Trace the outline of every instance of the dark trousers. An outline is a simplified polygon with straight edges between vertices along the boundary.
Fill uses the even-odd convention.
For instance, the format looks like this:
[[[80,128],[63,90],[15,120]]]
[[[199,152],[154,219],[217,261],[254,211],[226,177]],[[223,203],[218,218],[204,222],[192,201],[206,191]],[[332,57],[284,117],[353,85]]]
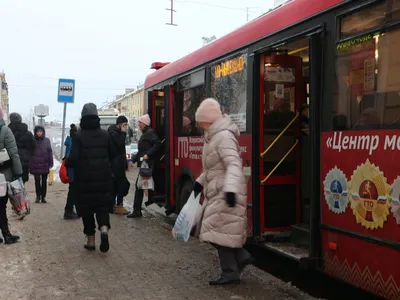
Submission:
[[[221,277],[222,278],[230,280],[236,280],[240,279],[240,271],[241,273],[240,265],[244,263],[251,255],[243,248],[230,248],[217,245],[213,245],[218,251],[220,262],[222,272]]]
[[[36,174],[34,175],[35,183],[36,195],[38,199],[40,197],[45,198],[47,193],[47,182],[48,174]]]
[[[69,213],[72,213],[74,208],[76,197],[76,188],[74,184],[75,183],[70,183],[68,192],[66,205],[65,207],[65,211]]]
[[[116,179],[114,182],[114,201],[116,198],[117,205],[119,205],[123,203],[125,187],[125,182],[121,180],[117,181]]]
[[[9,235],[8,221],[7,214],[7,209],[8,196],[6,196],[0,198],[0,228],[2,232],[3,236],[5,236]]]
[[[137,188],[137,185],[139,177],[138,175],[135,186],[136,187],[135,191],[134,202],[133,211],[136,212],[141,212],[143,201],[144,194],[144,190],[140,189]],[[148,202],[152,204],[153,190],[148,190]]]
[[[109,213],[105,212],[99,212],[97,213],[84,213],[82,216],[82,220],[84,227],[83,233],[86,235],[90,236],[95,235],[96,230],[96,226],[95,219],[96,218],[99,231],[102,226],[106,226],[110,229],[111,228],[110,223]]]

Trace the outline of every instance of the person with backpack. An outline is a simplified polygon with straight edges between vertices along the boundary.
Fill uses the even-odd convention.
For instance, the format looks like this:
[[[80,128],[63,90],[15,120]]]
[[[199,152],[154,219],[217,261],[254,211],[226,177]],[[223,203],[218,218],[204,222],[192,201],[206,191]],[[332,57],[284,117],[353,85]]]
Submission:
[[[11,113],[9,117],[11,123],[7,126],[10,128],[14,135],[18,149],[18,153],[22,164],[23,174],[22,179],[25,184],[29,179],[29,175],[30,159],[36,147],[36,142],[34,137],[32,133],[28,129],[27,124],[23,123],[21,115],[17,113]]]
[[[69,187],[67,197],[67,199],[64,211],[64,219],[67,220],[71,220],[79,218],[75,211],[74,212],[75,201],[76,191],[75,193],[74,176],[74,169],[72,168],[68,168],[67,170],[67,174],[70,182],[69,183]],[[65,158],[68,158],[70,155],[72,147],[72,139],[73,135],[77,133],[78,129],[77,129],[75,124],[71,124],[70,127],[70,132],[69,136],[67,136],[65,141],[64,144],[66,147]]]
[[[6,126],[4,119],[4,112],[2,108],[0,108],[0,150],[5,149],[7,154],[8,158],[7,160],[1,162],[0,171],[5,177],[6,181],[10,182],[19,178],[22,178],[23,171],[19,155],[16,141],[12,131],[9,127]],[[11,234],[9,227],[7,215],[7,209],[8,195],[6,192],[6,196],[0,197],[0,229],[2,233],[4,240],[4,244],[13,244],[17,242],[20,238],[19,236]],[[0,243],[3,243],[3,239],[0,238]]]

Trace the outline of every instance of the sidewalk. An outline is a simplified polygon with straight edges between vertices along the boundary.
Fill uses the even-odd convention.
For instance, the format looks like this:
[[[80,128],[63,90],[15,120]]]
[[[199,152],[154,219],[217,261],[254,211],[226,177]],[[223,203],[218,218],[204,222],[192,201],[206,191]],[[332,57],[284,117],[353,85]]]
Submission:
[[[208,245],[195,240],[184,243],[174,241],[169,228],[152,215],[146,213],[143,219],[135,220],[115,215],[111,215],[110,252],[104,255],[98,251],[88,252],[83,247],[85,240],[82,230],[81,220],[67,221],[62,219],[67,189],[66,185],[56,184],[49,187],[48,204],[32,204],[32,214],[22,221],[16,220],[9,209],[11,231],[21,235],[21,241],[14,245],[0,244],[0,269],[3,273],[0,277],[0,299],[72,299],[115,300],[136,299],[269,299],[313,299],[291,286],[262,271],[250,266],[244,273],[241,285],[226,287],[210,287],[207,281],[218,277],[218,261],[215,250]],[[33,184],[31,180],[27,185],[29,191],[33,192]],[[35,198],[32,192],[30,200]],[[99,244],[98,234],[96,244]]]

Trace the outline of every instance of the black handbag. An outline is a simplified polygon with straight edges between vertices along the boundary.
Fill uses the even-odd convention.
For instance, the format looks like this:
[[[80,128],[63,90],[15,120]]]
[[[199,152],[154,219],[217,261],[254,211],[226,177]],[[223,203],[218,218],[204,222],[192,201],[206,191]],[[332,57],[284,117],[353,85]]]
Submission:
[[[148,162],[143,161],[140,167],[139,174],[142,177],[152,177],[152,171],[153,171],[152,167],[151,167],[146,163]]]

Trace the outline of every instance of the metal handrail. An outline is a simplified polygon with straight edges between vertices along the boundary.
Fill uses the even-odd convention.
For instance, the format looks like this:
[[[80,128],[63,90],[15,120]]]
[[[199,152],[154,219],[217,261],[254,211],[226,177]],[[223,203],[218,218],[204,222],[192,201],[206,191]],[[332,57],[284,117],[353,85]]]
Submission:
[[[297,111],[295,116],[281,132],[268,147],[264,152],[260,154],[260,156],[262,159],[265,155],[273,146],[281,137],[290,127],[299,116],[300,115]]]
[[[160,158],[160,162],[165,158],[165,154]],[[161,141],[161,145],[165,142],[165,138]]]
[[[287,152],[274,168],[271,171],[260,183],[262,185],[267,181],[276,170],[287,157],[294,149],[297,145],[299,141],[297,138],[294,144]]]

